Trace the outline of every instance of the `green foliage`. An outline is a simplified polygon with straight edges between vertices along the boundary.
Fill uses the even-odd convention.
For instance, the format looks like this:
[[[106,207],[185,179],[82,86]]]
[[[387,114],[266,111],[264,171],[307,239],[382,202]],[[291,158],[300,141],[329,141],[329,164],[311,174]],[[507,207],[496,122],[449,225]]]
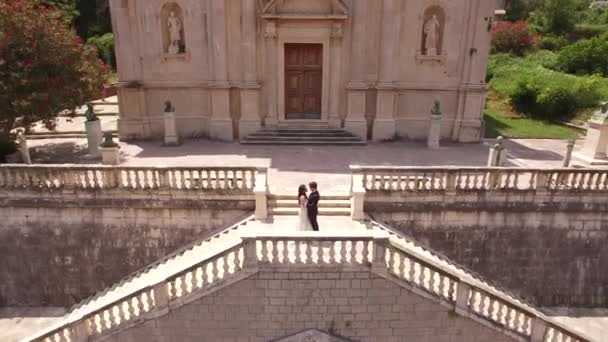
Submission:
[[[561,120],[569,117],[581,109],[596,106],[602,98],[608,97],[608,79],[597,76],[587,77],[574,76],[550,69],[556,62],[556,54],[549,51],[541,51],[522,58],[501,54],[492,56],[489,65],[489,69],[492,75],[490,86],[499,96],[508,98],[516,111],[529,116],[549,120]]]
[[[542,3],[542,0],[512,0],[507,3],[506,11],[505,20],[512,21],[526,21],[528,18],[530,13],[535,10],[539,8]]]
[[[62,21],[68,25],[71,25],[76,17],[78,17],[79,13],[77,9],[76,0],[35,0],[38,4],[48,8],[50,8],[58,10],[59,15]]]
[[[0,162],[5,162],[4,157],[5,156],[13,153],[17,151],[17,147],[13,137],[11,137],[7,135],[0,135]]]
[[[589,39],[581,40],[573,44],[562,49],[559,54],[557,67],[564,72],[575,74],[584,74],[588,75],[597,74],[608,76],[608,64],[607,60],[608,52],[608,33]]]
[[[107,65],[115,66],[114,55],[114,37],[113,33],[107,33],[100,36],[93,36],[87,40],[87,44],[89,44],[96,47],[99,52],[100,57],[102,58]]]
[[[548,34],[561,35],[568,34],[574,30],[581,17],[583,12],[587,10],[591,0],[545,0],[540,8],[530,14],[530,21],[533,26],[542,33]]]
[[[54,125],[55,119],[58,113],[64,110],[72,110],[100,94],[108,69],[97,57],[97,51],[92,47],[84,46],[78,36],[66,26],[61,24],[54,11],[41,8],[31,1],[13,0],[2,0],[0,4],[0,109],[0,135],[7,136],[17,120],[26,128],[30,127],[34,122],[41,121],[51,129]]]
[[[568,38],[564,36],[547,35],[547,36],[542,37],[540,44],[541,48],[546,50],[555,51],[559,50],[571,43],[570,42]]]

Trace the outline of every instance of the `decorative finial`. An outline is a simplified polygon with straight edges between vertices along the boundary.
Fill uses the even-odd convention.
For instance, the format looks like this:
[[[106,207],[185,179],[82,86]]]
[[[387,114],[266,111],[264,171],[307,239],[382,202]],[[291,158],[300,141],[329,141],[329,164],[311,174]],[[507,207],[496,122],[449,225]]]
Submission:
[[[105,132],[104,133],[104,140],[101,145],[101,147],[107,147],[105,148],[112,147],[118,147],[119,145],[113,141],[113,134],[111,131],[107,131]]]

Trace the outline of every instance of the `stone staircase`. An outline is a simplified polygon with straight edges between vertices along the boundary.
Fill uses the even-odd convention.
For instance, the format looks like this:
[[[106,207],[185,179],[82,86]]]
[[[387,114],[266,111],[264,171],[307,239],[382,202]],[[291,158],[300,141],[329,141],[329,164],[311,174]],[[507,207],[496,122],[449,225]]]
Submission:
[[[326,268],[346,268],[372,272],[424,297],[429,298],[453,310],[454,314],[470,318],[513,337],[516,341],[543,342],[597,342],[562,325],[512,294],[492,284],[476,274],[433,251],[421,246],[415,241],[388,226],[374,220],[354,221],[346,217],[325,217],[322,232],[294,232],[294,217],[273,217],[267,222],[252,221],[251,217],[212,236],[198,241],[128,277],[111,288],[104,290],[73,308],[60,322],[22,341],[101,341],[124,329],[153,320],[219,289],[244,279],[262,270],[284,269],[308,271]]]
[[[350,197],[348,196],[331,195],[325,196],[322,195],[321,200],[319,203],[319,216],[350,216],[351,212],[350,205]],[[268,205],[269,215],[274,216],[297,216],[299,212],[298,202],[294,195],[268,195]]]
[[[329,128],[321,126],[307,125],[308,126],[290,127],[280,127],[275,129],[265,128],[242,139],[241,144],[258,145],[336,145],[341,146],[366,145],[365,141],[359,137],[342,129]]]

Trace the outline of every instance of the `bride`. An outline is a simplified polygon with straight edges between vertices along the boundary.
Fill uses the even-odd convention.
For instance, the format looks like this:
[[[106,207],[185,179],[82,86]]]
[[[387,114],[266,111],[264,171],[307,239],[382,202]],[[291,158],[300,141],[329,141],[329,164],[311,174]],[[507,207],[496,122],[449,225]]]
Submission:
[[[298,216],[298,231],[313,231],[312,227],[309,220],[308,216],[307,201],[308,203],[307,188],[305,185],[301,185],[298,190],[299,215]]]

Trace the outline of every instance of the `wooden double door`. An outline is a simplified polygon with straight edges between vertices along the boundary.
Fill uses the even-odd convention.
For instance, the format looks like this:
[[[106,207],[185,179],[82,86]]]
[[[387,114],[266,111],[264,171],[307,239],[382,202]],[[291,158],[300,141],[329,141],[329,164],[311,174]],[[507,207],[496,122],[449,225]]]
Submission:
[[[322,44],[285,44],[285,119],[313,120],[317,120],[321,119],[322,96],[323,58],[323,48]]]

